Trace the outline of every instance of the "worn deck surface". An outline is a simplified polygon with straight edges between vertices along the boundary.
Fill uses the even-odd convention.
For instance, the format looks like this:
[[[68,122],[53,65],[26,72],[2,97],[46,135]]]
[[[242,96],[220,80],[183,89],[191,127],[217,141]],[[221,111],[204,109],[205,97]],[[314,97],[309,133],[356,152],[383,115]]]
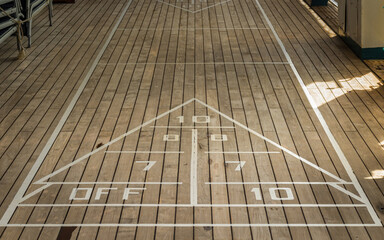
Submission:
[[[15,60],[17,53],[15,41],[11,39],[0,46],[0,193],[1,239],[285,239],[380,239],[384,233],[381,222],[384,218],[384,177],[373,174],[384,167],[384,90],[381,82],[309,8],[298,0],[107,0],[99,1],[79,0],[73,5],[55,5],[54,26],[49,28],[45,11],[35,21],[32,47],[23,61]]]

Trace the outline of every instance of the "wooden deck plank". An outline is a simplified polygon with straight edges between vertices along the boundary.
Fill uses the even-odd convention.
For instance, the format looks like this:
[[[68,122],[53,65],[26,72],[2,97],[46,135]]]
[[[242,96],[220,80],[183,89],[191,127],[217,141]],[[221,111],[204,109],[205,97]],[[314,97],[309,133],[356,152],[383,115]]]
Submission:
[[[89,21],[85,21],[86,16],[82,15],[78,16],[79,15],[76,11],[73,13],[78,15],[75,18],[68,16],[67,20],[68,19],[72,19],[73,22],[69,22],[69,23],[58,28],[58,33],[54,39],[53,37],[53,44],[48,45],[46,48],[42,48],[43,54],[39,55],[38,60],[26,59],[26,62],[20,65],[20,70],[16,69],[14,73],[4,80],[3,84],[2,89],[7,91],[2,93],[1,99],[2,107],[5,102],[10,102],[15,105],[18,101],[10,101],[10,96],[18,100],[20,96],[15,95],[15,93],[18,89],[18,92],[28,90],[31,86],[33,82],[40,78],[42,82],[44,78],[40,76],[42,75],[44,76],[43,72],[47,69],[49,63],[54,59],[59,62],[62,60],[56,56],[59,52],[67,52],[70,47],[64,48],[60,47],[67,43],[71,39],[69,34],[71,29],[71,26],[76,24],[76,21],[81,20],[79,21],[85,25],[90,23],[92,19],[89,17]],[[20,89],[20,86],[24,86],[23,83],[27,83],[25,89]],[[95,13],[100,10],[95,5],[92,9],[96,9]],[[33,61],[31,66],[23,64],[30,62],[28,61]],[[51,70],[49,68],[45,74],[51,74]],[[67,34],[69,38],[64,38]],[[71,41],[71,43],[75,43],[77,41]],[[75,30],[72,34],[76,34]],[[42,65],[39,65],[39,60]],[[57,64],[52,67],[57,67]],[[80,34],[77,32],[77,36]]]
[[[35,31],[33,33],[34,44],[31,47],[26,53],[27,57],[31,53],[36,52],[30,50],[35,50],[37,46],[39,46],[44,38],[43,36],[48,32],[52,32],[54,29],[48,27],[49,25],[48,11],[45,9],[39,14],[35,17],[34,21],[34,25],[33,27]],[[8,71],[9,67],[11,69],[18,65],[14,61],[18,55],[17,45],[15,38],[11,37],[5,41],[5,43],[0,46],[1,52],[5,54],[0,57],[0,62],[6,64],[1,64],[0,71],[2,74],[6,70]],[[54,16],[53,20],[56,25],[62,25],[60,22],[66,18],[61,17],[67,12],[69,5],[58,5],[54,7]],[[26,46],[28,38],[24,37],[23,42],[23,46]]]

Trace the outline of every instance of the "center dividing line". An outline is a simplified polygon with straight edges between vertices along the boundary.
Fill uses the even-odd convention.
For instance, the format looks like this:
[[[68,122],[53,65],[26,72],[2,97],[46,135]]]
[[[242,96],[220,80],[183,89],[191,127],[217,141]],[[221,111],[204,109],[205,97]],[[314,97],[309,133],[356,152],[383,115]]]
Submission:
[[[192,141],[191,160],[191,180],[190,178],[191,184],[190,182],[191,189],[190,191],[191,205],[196,206],[197,204],[197,129],[193,129],[192,132]]]

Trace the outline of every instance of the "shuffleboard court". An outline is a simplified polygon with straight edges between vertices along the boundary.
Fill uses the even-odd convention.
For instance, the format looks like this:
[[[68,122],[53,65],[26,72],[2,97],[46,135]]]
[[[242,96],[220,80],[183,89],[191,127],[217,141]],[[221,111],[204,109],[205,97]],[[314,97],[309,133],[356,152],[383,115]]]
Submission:
[[[62,153],[55,171],[37,180],[30,186],[26,195],[18,201],[15,216],[23,216],[33,211],[48,215],[67,209],[71,222],[64,222],[41,218],[33,222],[10,222],[10,226],[133,226],[213,226],[347,226],[377,226],[374,215],[369,222],[363,222],[360,218],[343,220],[343,214],[359,212],[369,216],[369,202],[360,196],[353,182],[349,179],[341,179],[339,175],[349,175],[345,172],[336,172],[334,168],[327,170],[317,165],[322,163],[327,169],[331,162],[312,162],[304,158],[197,99],[192,99],[144,123],[107,143],[97,146],[95,150],[77,159],[68,158]],[[158,222],[154,217],[148,221],[133,223],[129,221],[125,222],[123,216],[136,216],[142,211],[155,217],[158,211],[174,212],[181,209],[192,214],[189,222],[175,224],[174,220]],[[75,217],[80,213],[87,214],[102,210],[110,214],[119,213],[120,217],[111,222],[101,223],[99,218],[91,218],[84,223],[84,219]],[[285,211],[304,212],[293,222],[288,222],[285,216]],[[322,214],[337,214],[337,218],[329,222],[319,216]],[[230,219],[230,212],[238,212],[242,217]],[[297,174],[298,170],[304,174],[295,180],[290,173]],[[273,217],[266,218],[272,209],[278,209]],[[213,214],[213,219],[206,218],[207,209]],[[307,220],[305,215],[318,216]],[[207,115],[195,115],[196,111]],[[60,167],[61,162],[69,164]],[[50,161],[48,154],[46,161]],[[220,218],[215,219],[217,213]]]
[[[96,233],[92,229],[113,229],[115,236],[140,239],[166,236],[171,228],[174,238],[191,234],[196,237],[240,236],[244,239],[256,239],[279,229],[281,236],[295,235],[295,229],[318,228],[319,234],[330,229],[382,227],[381,222],[355,175],[346,157],[325,120],[299,71],[275,28],[276,22],[264,8],[265,2],[256,0],[131,0],[125,2],[101,49],[97,54],[57,126],[1,220],[1,226],[6,228],[2,236],[10,237],[14,228],[30,229],[74,227],[79,228],[78,237]],[[266,228],[262,232],[255,228]]]

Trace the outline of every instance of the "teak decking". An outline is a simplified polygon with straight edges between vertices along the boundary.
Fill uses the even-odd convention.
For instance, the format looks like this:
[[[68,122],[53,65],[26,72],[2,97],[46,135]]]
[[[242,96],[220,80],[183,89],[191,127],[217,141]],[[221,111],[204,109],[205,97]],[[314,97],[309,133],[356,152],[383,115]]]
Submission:
[[[383,169],[384,149],[384,91],[381,82],[305,4],[298,0],[116,0],[94,1],[80,0],[72,5],[55,5],[53,27],[48,27],[48,20],[41,15],[36,21],[34,42],[23,62],[14,60],[17,55],[16,46],[11,39],[0,47],[0,157],[1,239],[65,239],[70,236],[74,239],[359,239],[380,239],[383,235],[383,178],[372,178],[372,171]]]

